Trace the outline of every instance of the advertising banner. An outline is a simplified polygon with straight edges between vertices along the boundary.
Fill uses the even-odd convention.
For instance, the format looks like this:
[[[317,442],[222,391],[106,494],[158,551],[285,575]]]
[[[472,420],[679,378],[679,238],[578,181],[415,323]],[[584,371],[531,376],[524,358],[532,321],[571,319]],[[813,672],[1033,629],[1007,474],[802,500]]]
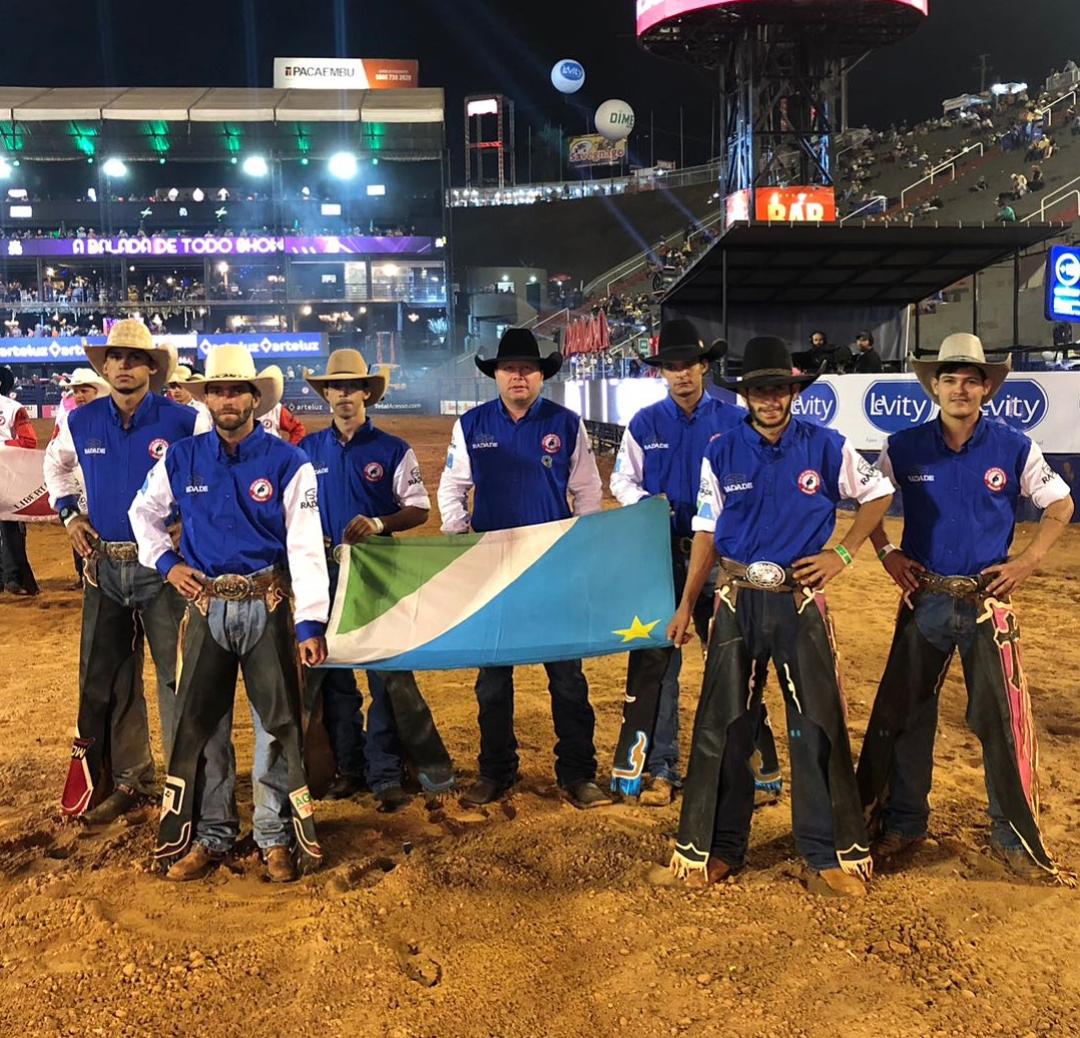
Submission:
[[[627,142],[625,138],[617,141],[610,141],[598,134],[590,134],[571,138],[568,143],[568,161],[570,165],[579,166],[611,165],[620,164],[625,160],[627,152]]]
[[[257,361],[286,361],[293,358],[326,356],[326,337],[320,333],[272,333],[268,334],[228,334],[202,335],[198,337],[197,349],[200,360],[205,359],[210,346],[225,345],[243,345]]]
[[[835,222],[837,218],[835,191],[832,187],[814,186],[790,186],[759,189],[755,190],[755,217],[758,221],[779,222]]]
[[[105,345],[107,336],[78,337],[35,338],[27,337],[0,338],[0,363],[9,365],[32,364],[85,365],[87,361],[84,346]],[[155,343],[169,342],[180,352],[194,349],[196,336],[187,334],[153,336]]]
[[[354,58],[274,58],[274,89],[383,89],[414,88],[419,86],[418,60],[404,59]]]
[[[434,251],[434,238],[422,236],[394,236],[332,235],[307,237],[255,236],[153,236],[146,237],[53,239],[41,238],[0,240],[0,256],[11,258],[24,257],[105,257],[109,256],[136,257],[252,257],[274,255],[393,254],[423,255]]]
[[[1048,253],[1045,281],[1046,287],[1046,304],[1045,313],[1048,320],[1080,323],[1080,248],[1073,246],[1053,246]]]

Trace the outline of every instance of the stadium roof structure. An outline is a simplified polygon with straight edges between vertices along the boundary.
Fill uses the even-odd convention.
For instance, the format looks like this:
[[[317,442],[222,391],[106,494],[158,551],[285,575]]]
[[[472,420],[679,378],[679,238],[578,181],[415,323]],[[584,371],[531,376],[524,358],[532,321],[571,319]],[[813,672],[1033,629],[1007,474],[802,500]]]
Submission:
[[[661,301],[682,311],[697,306],[747,305],[774,306],[903,306],[920,301],[1004,259],[1015,256],[1063,233],[1065,225],[1037,224],[960,227],[844,227],[837,225],[735,224],[712,245]]]
[[[0,156],[50,160],[91,158],[100,153],[133,160],[169,157],[191,159],[227,158],[253,143],[281,158],[321,157],[348,144],[390,158],[438,158],[443,143],[444,97],[442,88],[416,88],[389,90],[298,90],[212,87],[72,88],[0,87]]]

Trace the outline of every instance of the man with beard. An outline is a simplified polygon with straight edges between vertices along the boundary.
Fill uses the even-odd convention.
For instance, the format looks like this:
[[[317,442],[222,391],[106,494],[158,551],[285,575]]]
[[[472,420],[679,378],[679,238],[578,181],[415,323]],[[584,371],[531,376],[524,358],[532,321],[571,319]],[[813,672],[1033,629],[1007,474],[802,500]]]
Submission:
[[[253,772],[254,834],[272,882],[295,880],[298,865],[309,870],[321,863],[302,751],[298,659],[307,666],[318,666],[326,657],[325,628],[329,612],[328,582],[313,467],[300,450],[265,432],[257,418],[276,404],[283,388],[277,367],[258,373],[245,347],[222,345],[210,350],[205,375],[193,390],[208,403],[215,430],[179,443],[151,472],[129,510],[142,564],[156,569],[188,602],[181,631],[176,732],[165,785],[156,858],[174,861],[166,878],[179,881],[200,878],[232,847],[239,833],[234,796],[235,762],[211,800],[200,760],[208,740],[221,730],[230,731],[238,668],[242,672],[251,710],[255,739]],[[182,525],[180,553],[174,549],[165,523],[178,510]]]
[[[387,379],[381,373],[371,374],[360,352],[345,348],[330,355],[325,374],[304,376],[312,389],[326,400],[334,414],[329,428],[309,435],[299,445],[314,465],[319,484],[320,512],[334,600],[339,572],[337,553],[372,536],[390,536],[425,524],[431,506],[414,451],[406,442],[375,427],[367,413],[385,393]],[[411,671],[367,671],[370,700],[366,737],[360,712],[361,698],[352,669],[335,668],[310,671],[307,683],[308,706],[318,717],[321,693],[321,713],[330,738],[338,773],[325,795],[334,800],[359,792],[365,779],[383,812],[392,812],[409,802],[403,787],[403,754],[407,756],[426,795],[443,795],[454,786],[453,765]]]
[[[793,375],[787,344],[773,337],[758,337],[746,344],[742,378],[730,385],[744,395],[750,415],[743,424],[709,444],[702,465],[694,542],[684,594],[667,633],[676,646],[687,641],[695,602],[716,560],[721,560],[717,603],[694,730],[675,852],[669,867],[658,866],[649,874],[653,883],[703,885],[717,882],[744,866],[754,802],[754,777],[747,763],[753,751],[765,669],[772,658],[785,700],[791,765],[792,819],[796,848],[809,867],[808,887],[814,892],[837,896],[863,897],[872,866],[852,762],[836,661],[834,636],[822,589],[843,570],[884,515],[892,496],[892,484],[859,456],[845,438],[833,430],[792,417],[792,403],[801,388],[812,383],[817,375]],[[858,502],[855,520],[838,546],[823,551],[834,529],[836,504],[844,498]]]
[[[857,770],[862,801],[879,836],[872,849],[879,862],[917,845],[926,838],[939,696],[953,655],[959,651],[968,695],[967,721],[981,741],[991,824],[990,852],[1016,874],[1027,879],[1061,876],[1040,832],[1037,739],[1011,595],[1031,576],[1068,525],[1074,508],[1068,485],[1046,462],[1039,447],[1026,434],[983,415],[982,408],[1005,383],[1011,362],[988,362],[978,337],[960,332],[944,339],[937,359],[911,361],[925,391],[941,408],[937,420],[891,435],[878,465],[900,488],[905,509],[902,547],[891,546],[880,524],[871,535],[883,565],[903,592],[892,646],[872,711]],[[1023,552],[1008,558],[1022,496],[1044,510],[1036,535]]]
[[[198,414],[160,396],[176,358],[169,347],[155,344],[149,331],[139,320],[126,319],[112,325],[106,345],[85,347],[90,366],[111,385],[110,395],[93,400],[72,412],[46,450],[43,469],[51,502],[64,523],[74,549],[86,560],[79,676],[78,730],[61,805],[62,811],[92,825],[110,822],[144,803],[154,791],[154,768],[141,681],[144,633],[155,663],[164,759],[171,751],[174,716],[177,630],[183,613],[183,601],[155,570],[140,564],[127,509],[149,471],[174,442],[191,436],[201,425]],[[88,512],[80,512],[79,497],[85,491]],[[110,776],[115,788],[102,801]]]

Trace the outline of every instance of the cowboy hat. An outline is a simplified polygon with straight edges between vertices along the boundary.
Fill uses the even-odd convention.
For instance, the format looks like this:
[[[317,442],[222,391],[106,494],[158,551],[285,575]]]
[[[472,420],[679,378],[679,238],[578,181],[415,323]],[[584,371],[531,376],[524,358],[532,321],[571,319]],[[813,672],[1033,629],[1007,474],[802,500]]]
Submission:
[[[80,386],[94,386],[98,391],[109,392],[111,388],[106,380],[99,375],[92,368],[86,367],[74,369],[67,381],[67,388],[74,388]]]
[[[208,386],[222,382],[248,382],[259,392],[259,400],[255,406],[254,417],[258,418],[272,410],[280,401],[284,386],[283,374],[277,365],[270,365],[257,374],[251,353],[243,345],[223,344],[208,348],[204,374],[185,383],[192,396],[204,402]]]
[[[909,358],[914,371],[927,394],[935,400],[930,383],[940,367],[945,364],[961,364],[980,368],[992,384],[984,400],[989,401],[1001,387],[1011,369],[1011,355],[1002,362],[990,362],[986,360],[984,348],[980,338],[970,333],[954,333],[944,338],[936,359],[918,359],[913,355]]]
[[[156,364],[157,369],[150,377],[150,392],[160,393],[169,380],[176,361],[175,349],[171,344],[163,343],[156,344],[148,328],[140,320],[129,318],[115,322],[110,329],[106,345],[85,345],[84,350],[90,365],[99,375],[103,375],[103,367],[107,351],[112,348],[119,348],[140,350],[148,354]]]
[[[719,386],[744,393],[750,389],[771,386],[792,385],[804,388],[816,380],[822,372],[824,365],[815,372],[799,373],[793,368],[791,354],[786,341],[774,336],[760,336],[749,339],[744,350],[741,377],[735,380],[717,378],[713,379]]]
[[[482,358],[478,355],[474,358],[477,368],[489,377],[494,377],[497,366],[500,361],[529,361],[537,363],[545,380],[555,375],[561,368],[563,359],[562,354],[556,351],[543,356],[540,352],[539,343],[531,330],[523,328],[508,328],[500,340],[496,356],[492,358]]]
[[[333,381],[362,381],[369,394],[365,407],[373,407],[385,394],[387,383],[386,376],[380,372],[370,373],[368,366],[359,351],[352,349],[339,349],[330,354],[325,374],[318,375],[306,370],[304,377],[313,390],[325,399],[326,384]]]
[[[185,384],[193,379],[200,379],[201,376],[195,375],[190,367],[178,363],[174,368],[169,379],[168,385],[179,384]]]
[[[662,324],[660,333],[657,353],[651,356],[641,358],[643,363],[656,367],[668,363],[694,361],[711,361],[723,357],[728,346],[724,340],[715,340],[711,347],[706,348],[694,324],[686,319],[675,319]]]

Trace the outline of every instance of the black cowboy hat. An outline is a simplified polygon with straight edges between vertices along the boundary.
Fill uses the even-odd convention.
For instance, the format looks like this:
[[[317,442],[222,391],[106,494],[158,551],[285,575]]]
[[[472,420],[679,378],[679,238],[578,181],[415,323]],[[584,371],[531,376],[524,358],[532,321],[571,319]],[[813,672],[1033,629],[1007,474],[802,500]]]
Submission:
[[[748,340],[744,351],[741,376],[738,380],[716,379],[717,384],[721,387],[743,392],[753,388],[783,385],[809,386],[824,372],[824,362],[816,372],[798,374],[793,372],[792,357],[787,343],[778,337],[770,336],[759,336]]]
[[[524,328],[508,328],[500,340],[496,356],[492,358],[482,358],[478,355],[474,358],[477,368],[486,375],[493,378],[499,361],[531,361],[539,364],[544,380],[551,378],[561,369],[563,357],[561,353],[555,351],[545,356],[541,354],[538,342],[532,331]]]
[[[656,367],[667,363],[691,361],[711,361],[723,357],[727,349],[725,340],[716,340],[711,347],[706,348],[695,325],[688,319],[675,319],[662,324],[657,354],[641,358],[644,363]]]

